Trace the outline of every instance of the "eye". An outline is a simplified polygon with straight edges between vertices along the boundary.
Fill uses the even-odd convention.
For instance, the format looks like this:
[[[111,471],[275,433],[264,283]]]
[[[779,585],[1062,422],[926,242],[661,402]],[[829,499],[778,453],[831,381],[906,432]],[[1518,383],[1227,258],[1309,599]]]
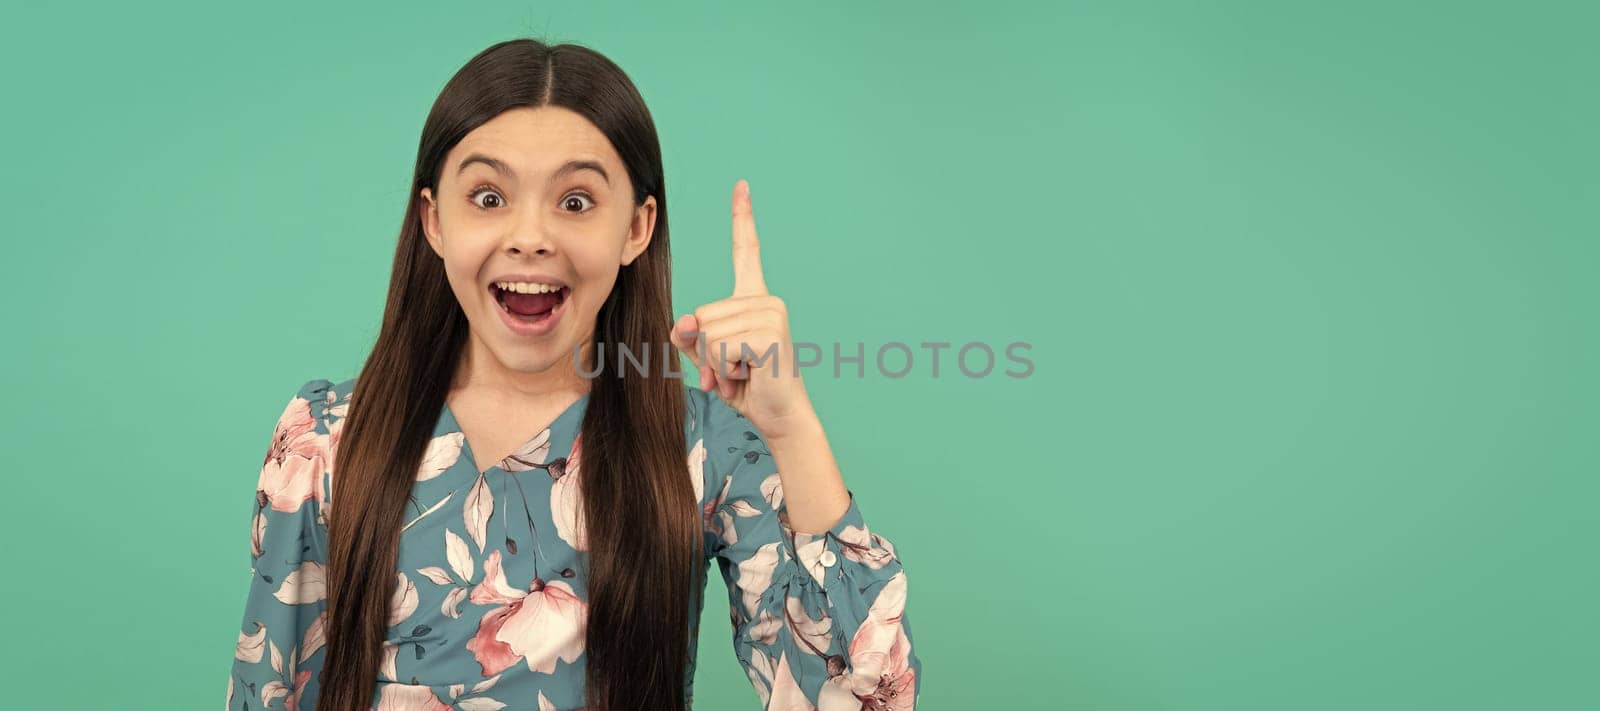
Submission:
[[[482,186],[475,189],[469,193],[468,198],[474,205],[480,209],[494,209],[504,205],[504,199],[494,188],[486,186]],[[480,196],[488,196],[491,198],[486,201],[480,201]]]
[[[586,212],[593,207],[594,202],[592,197],[585,193],[579,192],[573,192],[564,197],[561,204],[563,208],[568,208],[576,205],[579,209],[573,212]],[[590,208],[582,208],[585,200],[590,204]]]

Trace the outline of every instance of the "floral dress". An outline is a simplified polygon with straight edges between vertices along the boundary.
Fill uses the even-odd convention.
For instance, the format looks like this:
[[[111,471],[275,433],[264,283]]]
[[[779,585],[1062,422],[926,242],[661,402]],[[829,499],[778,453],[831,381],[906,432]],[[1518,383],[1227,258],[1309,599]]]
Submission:
[[[481,473],[449,405],[443,407],[416,477],[403,525],[386,644],[371,704],[380,711],[431,709],[562,711],[582,708],[585,669],[586,545],[580,520],[583,396],[517,451]],[[826,533],[804,534],[788,528],[780,479],[761,433],[720,398],[687,385],[686,470],[700,503],[707,558],[715,557],[729,596],[733,650],[765,709],[913,709],[920,686],[920,661],[912,652],[905,573],[890,541],[868,530],[854,499],[840,521]],[[336,503],[337,449],[354,382],[318,380],[308,382],[290,399],[277,424],[257,483],[250,519],[251,577],[227,691],[227,709],[313,709],[326,641],[325,572],[329,515]],[[691,617],[693,640],[697,638],[705,581],[702,576]],[[692,702],[695,656],[691,656],[684,697]]]

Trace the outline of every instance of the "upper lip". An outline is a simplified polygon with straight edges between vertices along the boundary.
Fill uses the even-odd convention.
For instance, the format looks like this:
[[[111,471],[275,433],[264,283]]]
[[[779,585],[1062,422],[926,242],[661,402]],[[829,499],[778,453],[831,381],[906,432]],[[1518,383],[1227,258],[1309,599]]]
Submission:
[[[553,276],[534,274],[504,274],[491,279],[489,283],[490,288],[494,288],[496,284],[504,282],[515,282],[551,284],[564,288],[570,287],[564,280]]]

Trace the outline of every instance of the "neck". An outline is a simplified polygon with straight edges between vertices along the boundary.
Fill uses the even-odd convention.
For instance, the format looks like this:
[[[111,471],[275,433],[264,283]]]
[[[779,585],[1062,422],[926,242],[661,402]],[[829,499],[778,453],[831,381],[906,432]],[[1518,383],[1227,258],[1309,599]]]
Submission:
[[[566,398],[572,395],[586,393],[590,388],[590,382],[579,373],[571,350],[561,353],[548,367],[538,371],[520,371],[507,367],[478,338],[475,333],[469,336],[452,383],[452,390],[465,390],[498,393],[518,400],[537,401]],[[592,372],[593,346],[584,338],[581,356],[585,371]]]

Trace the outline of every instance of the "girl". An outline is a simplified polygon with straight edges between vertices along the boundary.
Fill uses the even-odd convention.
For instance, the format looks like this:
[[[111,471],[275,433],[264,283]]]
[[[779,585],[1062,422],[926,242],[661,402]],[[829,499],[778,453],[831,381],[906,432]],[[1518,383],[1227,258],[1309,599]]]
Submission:
[[[444,87],[424,125],[379,336],[357,379],[307,381],[282,413],[260,474],[251,529],[252,578],[228,688],[228,708],[631,710],[689,709],[707,565],[715,558],[728,591],[735,654],[767,709],[912,709],[920,686],[905,606],[906,576],[890,542],[870,532],[842,478],[795,367],[784,304],[765,287],[747,184],[740,180],[733,193],[734,294],[672,320],[667,208],[659,145],[651,116],[630,79],[610,59],[582,46],[521,39],[495,44],[472,59]],[[696,388],[672,368],[686,352],[701,374]]]

